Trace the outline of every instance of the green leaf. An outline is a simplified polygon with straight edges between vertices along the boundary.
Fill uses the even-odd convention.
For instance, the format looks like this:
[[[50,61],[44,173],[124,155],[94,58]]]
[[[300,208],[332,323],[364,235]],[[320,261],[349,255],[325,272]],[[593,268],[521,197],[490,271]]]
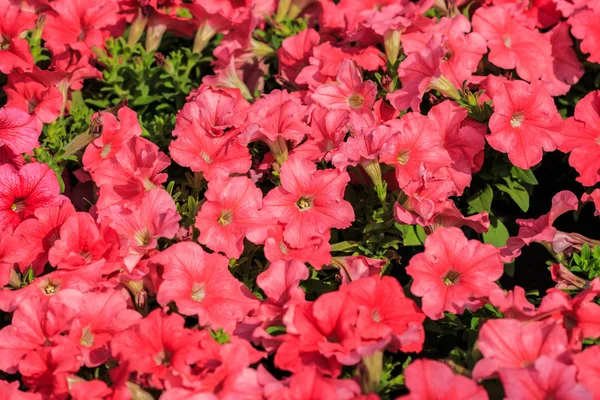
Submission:
[[[346,252],[346,253],[350,252],[359,246],[356,242],[346,241],[345,241],[343,242],[336,243],[331,245],[331,251],[333,251]]]
[[[535,176],[531,170],[524,170],[518,167],[514,166],[512,166],[511,171],[511,175],[516,179],[522,182],[532,185],[537,185],[538,183],[537,178],[536,180]]]
[[[506,242],[510,235],[506,227],[500,220],[496,218],[492,218],[489,230],[485,233],[483,233],[483,239],[484,243],[491,244],[498,248],[506,246]]]
[[[419,246],[423,244],[423,241],[420,240],[415,230],[415,226],[411,225],[395,223],[395,227],[402,233],[402,237],[404,246]]]
[[[484,188],[469,199],[468,202],[469,205],[475,212],[480,213],[484,211],[490,212],[493,198],[493,191],[489,184],[486,184]]]
[[[520,208],[522,211],[527,212],[529,207],[529,194],[525,188],[519,183],[511,180],[507,178],[504,178],[508,185],[500,184],[496,184],[496,187],[501,191],[507,193]]]

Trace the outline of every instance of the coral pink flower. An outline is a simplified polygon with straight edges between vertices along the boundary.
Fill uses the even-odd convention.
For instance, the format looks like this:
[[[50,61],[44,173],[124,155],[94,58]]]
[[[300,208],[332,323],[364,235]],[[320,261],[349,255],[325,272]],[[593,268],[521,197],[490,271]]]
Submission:
[[[596,216],[600,216],[600,189],[596,189],[590,194],[584,193],[582,196],[581,201],[585,203],[586,202],[593,202],[595,209],[594,215]]]
[[[339,269],[339,273],[343,284],[347,284],[347,283],[374,275],[379,275],[386,262],[385,260],[372,259],[364,256],[347,256],[345,257],[334,257],[332,260],[332,265]]]
[[[544,400],[550,398],[564,400],[592,400],[593,396],[585,387],[576,381],[577,368],[572,365],[568,366],[547,356],[543,355],[535,361],[534,368],[524,369],[501,369],[499,372],[500,378],[503,384],[505,395],[507,400]]]
[[[86,148],[82,160],[85,170],[92,173],[106,160],[115,156],[121,149],[124,143],[135,136],[141,136],[142,130],[137,118],[137,114],[126,106],[118,110],[118,120],[112,113],[106,112],[101,112],[97,118],[100,118],[102,130],[101,135],[90,143]]]
[[[348,293],[338,292],[331,292],[321,296],[313,303],[303,303],[295,305],[289,307],[283,320],[286,327],[286,334],[280,337],[283,341],[277,350],[274,361],[277,367],[296,373],[311,365],[315,366],[322,373],[335,377],[340,374],[342,365],[354,365],[362,359],[357,350],[363,342],[356,334],[354,326],[357,319],[357,310]]]
[[[349,379],[334,379],[323,376],[315,367],[307,367],[283,381],[279,381],[269,374],[263,366],[258,366],[259,379],[264,391],[264,395],[267,400],[292,399],[333,399],[344,400],[359,399],[361,391],[360,387],[356,381]]]
[[[479,335],[478,346],[484,356],[475,366],[473,373],[474,379],[484,379],[490,377],[496,372],[510,368],[519,369],[533,366],[538,358],[543,355],[556,359],[568,351],[568,344],[567,333],[563,327],[551,321],[530,322],[526,323],[512,319],[497,319],[486,322],[481,329]]]
[[[107,267],[110,272],[115,269],[118,269],[119,265],[113,262],[118,260],[119,248],[118,237],[114,231],[109,228],[101,229],[96,223],[90,214],[83,212],[77,212],[68,217],[60,229],[60,238],[54,242],[53,247],[49,250],[48,257],[50,264],[60,269],[65,269],[69,270],[78,269],[99,262],[103,264],[108,261]]]
[[[23,253],[27,254],[27,251],[23,252],[21,249],[23,242],[22,238],[17,236],[13,236],[12,228],[8,226],[0,227],[0,289],[10,283],[14,275],[12,274],[15,263],[20,262],[24,257]],[[20,282],[14,282],[19,285],[20,285]]]
[[[173,136],[178,136],[187,129],[198,129],[194,125],[198,125],[211,135],[215,137],[223,136],[228,130],[238,128],[243,124],[247,110],[250,105],[247,100],[244,99],[239,90],[223,88],[216,88],[202,84],[198,91],[194,91],[188,98],[188,102],[179,114]]]
[[[600,42],[600,31],[597,23],[600,12],[600,8],[596,7],[596,9],[584,9],[576,13],[569,18],[568,23],[571,27],[571,33],[576,38],[582,40],[580,47],[582,52],[589,54],[588,61],[591,62],[600,62],[600,51],[598,51]],[[587,5],[587,1],[583,4]]]
[[[24,221],[15,229],[14,236],[22,238],[26,248],[27,257],[22,262],[23,265],[32,265],[35,274],[37,275],[41,273],[48,259],[48,251],[60,237],[60,228],[67,218],[76,211],[73,206],[65,197],[61,204],[50,207],[43,207],[37,208],[34,212],[34,217]]]
[[[248,177],[235,177],[225,180],[214,180],[208,183],[208,189],[204,194],[206,201],[196,216],[195,226],[201,231],[198,241],[214,251],[221,251],[229,258],[239,258],[244,248],[244,237],[255,243],[261,243],[266,239],[268,225],[264,222],[269,218],[262,209],[262,193]]]
[[[117,20],[118,4],[114,2],[91,3],[84,0],[58,0],[50,4],[51,9],[47,14],[47,19],[42,36],[54,56],[71,49],[77,51],[82,55],[92,57],[94,54],[91,48],[95,47],[104,48],[104,38],[101,30],[115,24]]]
[[[564,95],[570,90],[571,86],[577,83],[584,73],[583,67],[573,47],[573,42],[569,33],[569,27],[567,23],[561,22],[544,35],[549,36],[552,46],[552,54],[553,58],[552,71],[544,81],[549,93],[553,96]]]
[[[226,177],[233,173],[245,173],[250,169],[252,162],[250,154],[246,146],[241,145],[239,139],[231,134],[226,134],[214,137],[202,129],[194,128],[190,127],[179,133],[179,137],[169,145],[169,149],[174,161],[180,165],[188,167],[197,172],[203,172],[206,179],[211,180],[220,177]]]
[[[309,278],[309,271],[306,265],[297,260],[285,261],[280,260],[270,264],[267,270],[258,275],[256,280],[257,284],[263,291],[267,297],[267,300],[261,304],[258,313],[259,320],[269,323],[273,321],[280,321],[284,311],[289,305],[301,303],[305,302],[305,293],[300,287],[300,281],[305,280]]]
[[[523,169],[528,169],[540,162],[544,151],[554,151],[562,143],[562,119],[554,103],[541,82],[535,82],[531,84],[521,81],[512,81],[505,84],[494,96],[494,113],[491,117],[489,123],[491,135],[487,137],[488,142],[494,149],[506,153],[513,164]]]
[[[60,188],[54,171],[45,164],[35,163],[25,164],[18,172],[12,166],[7,164],[0,166],[0,225],[6,225],[15,228],[21,221],[32,216],[37,208],[51,206],[64,198],[59,196],[60,192]]]
[[[257,300],[244,285],[231,275],[228,268],[228,259],[216,253],[211,254],[205,253],[199,245],[191,242],[182,242],[170,247],[152,259],[164,267],[163,281],[158,290],[157,300],[162,305],[166,306],[169,302],[174,301],[180,312],[186,315],[198,315],[200,326],[209,326],[213,329],[225,328],[229,333],[234,330],[236,323],[240,321],[252,310],[258,307]]]
[[[6,108],[18,108],[29,113],[38,120],[38,131],[41,131],[41,123],[53,123],[59,116],[63,100],[63,96],[54,83],[47,85],[37,81],[28,74],[13,72],[8,77],[8,82],[3,88],[7,97]]]
[[[140,314],[134,310],[128,309],[127,302],[122,292],[118,291],[109,291],[101,293],[88,293],[84,295],[78,292],[75,296],[71,297],[69,307],[77,307],[77,312],[69,328],[69,338],[75,346],[79,347],[84,358],[84,362],[87,367],[95,367],[108,361],[111,355],[110,342],[116,333],[120,332],[137,323],[142,318]]]
[[[111,158],[104,161],[93,174],[94,181],[100,188],[97,206],[100,210],[109,206],[127,201],[132,202],[139,202],[143,197],[145,193],[161,185],[167,180],[167,174],[161,173],[170,163],[169,158],[163,153],[159,151],[158,146],[143,138],[134,136],[123,144],[119,152]]]
[[[532,82],[544,77],[547,72],[552,70],[552,48],[549,37],[545,36],[535,29],[527,27],[510,14],[506,8],[495,6],[479,8],[475,13],[472,20],[473,30],[483,36],[490,50],[489,57],[490,62],[501,68],[509,70],[515,68],[520,77],[527,81]]]
[[[10,382],[0,380],[0,400],[42,400],[42,394],[36,393],[23,392],[19,390],[20,382],[16,381]]]
[[[102,210],[100,218],[117,232],[121,238],[121,249],[127,251],[124,255],[124,263],[131,272],[140,259],[149,251],[157,247],[157,239],[163,237],[171,240],[179,229],[179,221],[181,217],[177,211],[175,203],[167,191],[157,188],[145,193],[139,203],[127,203],[123,205],[115,205]]]
[[[406,352],[417,352],[421,351],[425,336],[422,323],[426,317],[411,299],[406,298],[399,282],[394,278],[387,276],[380,278],[377,274],[341,286],[340,291],[348,293],[357,306],[359,311],[358,319],[356,323],[357,332],[364,340],[376,340],[388,338],[392,340],[387,349],[392,351],[399,350]]]
[[[482,305],[481,298],[487,297],[490,291],[497,287],[494,282],[502,276],[504,269],[498,249],[491,245],[483,244],[476,240],[468,240],[459,228],[439,228],[425,240],[425,252],[418,254],[411,259],[406,271],[414,280],[411,290],[413,294],[422,298],[422,308],[426,315],[433,319],[442,318],[444,311],[460,314],[466,309],[475,310]]]
[[[38,139],[40,132],[37,127],[36,120],[26,112],[17,108],[2,107],[0,110],[0,149],[6,147],[15,154],[28,153],[34,148],[38,146]]]
[[[594,186],[600,179],[600,91],[596,91],[588,94],[578,102],[575,108],[574,116],[566,120],[563,128],[564,139],[559,148],[562,152],[570,152],[569,164],[576,169],[580,176],[576,179],[586,186]]]
[[[262,97],[253,104],[248,111],[248,122],[241,135],[242,143],[246,144],[258,140],[265,142],[269,147],[275,159],[281,164],[287,157],[287,141],[289,140],[299,144],[310,130],[303,120],[306,107],[302,105],[298,96],[290,94],[284,90],[275,90]]]
[[[401,188],[405,187],[412,181],[417,181],[422,166],[433,174],[439,168],[452,165],[452,160],[446,150],[441,146],[442,138],[439,132],[427,117],[414,113],[408,113],[398,120],[389,121],[388,125],[397,133],[381,148],[380,161],[395,167],[397,181]]]
[[[62,340],[61,333],[68,329],[74,310],[70,310],[56,297],[49,300],[34,297],[24,300],[13,313],[11,324],[0,330],[0,370],[13,374],[32,362],[27,356],[43,346],[52,347]]]
[[[441,362],[425,359],[421,359],[413,362],[406,368],[405,372],[406,386],[410,390],[410,394],[399,398],[405,400],[434,400],[448,398],[459,400],[488,400],[488,395],[484,388],[479,386],[473,381],[466,377],[454,374],[449,366]]]
[[[308,59],[312,54],[312,49],[317,46],[320,40],[319,34],[313,28],[308,28],[298,33],[283,40],[281,47],[278,51],[279,71],[281,78],[291,83],[296,83],[296,79],[303,68],[309,65]]]
[[[34,65],[34,60],[31,54],[27,40],[21,37],[23,32],[34,27],[37,17],[36,13],[25,12],[7,2],[3,1],[0,5],[0,72],[8,75],[15,69],[19,69],[24,71],[31,70]]]
[[[324,234],[321,240],[317,240],[313,243],[300,248],[295,248],[285,241],[284,236],[284,227],[280,222],[271,226],[267,232],[267,237],[264,244],[264,252],[265,256],[270,262],[274,262],[278,260],[283,260],[287,261],[296,260],[308,263],[316,269],[321,269],[323,265],[328,265],[331,261],[331,246],[329,242],[330,238],[329,230]]]
[[[577,380],[594,395],[594,399],[599,398],[600,394],[600,346],[592,346],[584,350],[583,352],[573,355],[573,361],[577,369]]]
[[[423,97],[426,92],[432,89],[436,89],[443,94],[452,98],[457,98],[459,94],[457,90],[447,77],[443,76],[440,68],[446,51],[441,45],[441,36],[434,36],[419,52],[412,53],[407,56],[401,64],[398,70],[398,76],[403,86],[392,93],[388,93],[386,97],[392,106],[398,110],[402,111],[406,110],[410,107],[415,112],[419,111],[421,102]]]
[[[350,179],[349,175],[345,172],[330,169],[317,171],[316,165],[305,159],[294,156],[283,164],[280,175],[282,185],[271,190],[264,199],[265,210],[271,213],[279,221],[286,224],[283,234],[285,240],[293,247],[300,248],[312,244],[321,239],[328,230],[332,228],[343,229],[349,227],[354,220],[354,212],[351,204],[343,199],[346,186]]]
[[[471,173],[477,171],[481,167],[485,145],[486,125],[475,122],[468,117],[468,113],[466,109],[451,101],[445,101],[433,107],[428,114],[431,121],[437,128],[436,130],[442,133],[443,141],[443,146],[448,152],[454,163],[448,169],[448,174],[454,182],[459,193],[463,192],[465,187],[469,185],[471,181]]]
[[[117,333],[111,341],[111,348],[113,356],[122,362],[127,362],[129,367],[139,374],[150,374],[151,383],[156,387],[162,387],[161,381],[173,373],[177,374],[187,371],[190,364],[194,363],[199,357],[200,350],[198,343],[204,335],[200,331],[184,329],[185,319],[177,314],[166,315],[161,309],[152,312],[137,324],[124,331]]]
[[[314,94],[312,94],[312,99],[321,106],[329,109],[338,110],[346,110],[350,111],[350,122],[354,129],[357,131],[370,126],[375,122],[374,115],[372,110],[377,90],[376,86],[373,82],[368,80],[363,83],[362,72],[352,60],[345,60],[340,65],[335,82],[322,85],[316,89]]]
[[[292,154],[296,154],[315,162],[322,159],[330,161],[344,143],[344,140],[349,129],[350,113],[346,110],[330,110],[319,107],[314,110],[311,115],[311,119],[309,139],[293,150]]]

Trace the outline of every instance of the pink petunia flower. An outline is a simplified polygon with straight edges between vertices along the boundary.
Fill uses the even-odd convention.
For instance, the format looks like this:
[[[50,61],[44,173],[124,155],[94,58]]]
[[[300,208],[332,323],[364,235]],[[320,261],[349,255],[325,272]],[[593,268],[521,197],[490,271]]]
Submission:
[[[600,346],[592,346],[584,350],[583,352],[573,355],[573,362],[577,369],[577,379],[586,389],[592,393],[595,399],[600,396]]]
[[[275,159],[281,164],[287,159],[288,153],[287,140],[299,144],[310,130],[303,120],[306,107],[301,102],[297,93],[291,94],[284,90],[275,90],[257,100],[248,110],[248,121],[240,136],[242,143],[246,144],[259,140],[268,145]]]
[[[543,151],[555,151],[561,143],[563,138],[562,127],[562,119],[553,101],[540,81],[531,84],[521,81],[512,81],[507,83],[494,94],[494,113],[490,119],[489,125],[491,133],[487,138],[488,142],[494,149],[508,154],[510,161],[519,168],[528,169],[542,161]]]
[[[69,216],[60,228],[60,236],[49,250],[48,257],[50,264],[60,269],[73,270],[98,263],[106,268],[107,272],[111,272],[119,268],[120,255],[119,238],[111,228],[101,228],[89,213],[78,212]]]
[[[128,140],[136,136],[141,136],[142,130],[137,118],[137,114],[128,107],[124,107],[118,110],[118,118],[114,115],[108,112],[102,112],[98,114],[101,119],[102,125],[101,135],[95,139],[86,147],[82,160],[85,170],[93,174],[98,167],[106,160],[114,157]]]
[[[441,134],[430,121],[427,117],[414,113],[408,113],[398,120],[393,120],[386,123],[396,132],[382,148],[380,156],[380,162],[395,166],[396,176],[399,186],[404,189],[411,181],[416,181],[422,166],[432,173],[440,168],[452,165],[452,160],[449,154],[441,145],[442,139]]]
[[[16,228],[20,222],[34,215],[35,210],[41,207],[46,207],[54,205],[63,198],[59,196],[60,192],[60,188],[54,171],[45,164],[37,163],[25,164],[18,172],[12,166],[7,164],[0,166],[0,225],[5,225]]]
[[[422,323],[426,317],[411,299],[406,298],[399,282],[394,278],[386,276],[380,278],[377,274],[372,276],[357,280],[341,286],[340,291],[349,293],[351,298],[357,305],[359,312],[356,324],[357,332],[364,340],[376,340],[388,338],[392,341],[386,348],[391,351],[420,352],[425,338]]]
[[[538,358],[543,355],[556,359],[564,355],[568,350],[568,344],[567,333],[563,327],[551,321],[530,322],[526,323],[512,319],[498,319],[487,321],[481,329],[479,335],[478,346],[484,357],[475,366],[473,373],[474,379],[484,379],[492,376],[499,371],[511,368],[518,369],[532,367]]]
[[[2,1],[0,5],[0,72],[8,75],[15,69],[23,71],[27,71],[32,69],[34,65],[34,60],[29,48],[29,44],[25,38],[21,37],[23,32],[34,27],[38,16],[34,13],[22,11],[19,7],[11,5],[9,1]]]
[[[595,190],[590,193],[591,194],[584,193],[582,196],[581,200],[583,203],[588,202],[593,202],[593,203],[595,207],[594,215],[596,216],[600,216],[600,189],[595,189]]]
[[[494,282],[502,276],[504,269],[498,249],[491,245],[483,244],[476,240],[468,240],[460,229],[452,227],[438,229],[425,240],[425,252],[418,254],[411,259],[406,271],[414,280],[411,290],[413,294],[422,298],[422,307],[425,314],[433,319],[442,318],[444,311],[460,314],[466,309],[475,310],[483,305],[481,299],[487,297],[490,291],[497,287]]]
[[[144,138],[135,136],[123,143],[120,150],[111,158],[106,160],[94,171],[93,176],[95,182],[100,188],[97,206],[101,210],[111,205],[127,202],[139,202],[143,197],[145,193],[162,185],[167,180],[167,174],[161,173],[170,163],[169,158],[159,150],[155,144]]]
[[[189,365],[200,359],[199,353],[200,351],[199,342],[208,333],[184,328],[185,319],[180,315],[176,314],[166,315],[162,310],[157,309],[128,329],[116,334],[111,341],[111,350],[114,357],[122,363],[127,362],[130,369],[140,374],[149,374],[152,386],[162,388],[164,380],[173,374],[180,374],[189,370]]]
[[[345,143],[344,141],[349,129],[350,115],[349,111],[345,110],[330,110],[320,107],[314,110],[311,115],[310,131],[307,140],[291,152],[292,155],[296,154],[299,156],[314,162],[324,159],[330,161]]]
[[[409,400],[435,400],[449,398],[460,400],[488,400],[488,395],[484,388],[479,386],[472,380],[466,377],[454,374],[452,370],[447,364],[433,360],[425,359],[421,359],[413,362],[406,368],[405,372],[406,386],[411,391],[409,395],[402,396],[398,399]]]
[[[216,253],[211,254],[205,253],[199,245],[191,242],[183,242],[173,245],[153,258],[153,261],[163,265],[164,271],[163,276],[164,280],[159,287],[157,297],[159,304],[166,306],[169,302],[174,301],[180,312],[186,315],[198,315],[200,326],[209,326],[213,329],[223,328],[229,332],[233,331],[237,322],[241,321],[250,311],[258,307],[258,302],[246,287],[234,277],[230,273],[228,269],[228,259]]]
[[[483,36],[490,50],[489,57],[490,62],[499,67],[507,70],[515,69],[521,78],[527,81],[532,82],[545,77],[546,72],[552,69],[552,48],[549,37],[545,36],[534,28],[527,27],[509,13],[508,8],[497,6],[479,8],[475,13],[472,20],[473,30]]]
[[[229,258],[239,258],[244,248],[244,237],[255,243],[262,243],[266,238],[268,226],[265,222],[268,216],[262,209],[262,193],[248,177],[234,177],[226,180],[214,180],[208,183],[208,189],[204,194],[206,201],[196,216],[195,226],[200,230],[199,242],[205,245],[214,251],[221,251]]]
[[[119,291],[107,291],[100,293],[88,293],[84,295],[78,292],[70,298],[70,307],[76,307],[77,311],[69,327],[69,333],[68,337],[74,345],[79,347],[84,359],[84,364],[88,367],[95,367],[108,361],[111,357],[110,342],[117,333],[123,331],[136,323],[143,317],[134,310],[129,309],[123,293]]]
[[[121,246],[124,264],[131,272],[140,259],[149,251],[157,247],[157,239],[163,237],[171,240],[179,229],[179,221],[181,217],[177,211],[175,203],[167,191],[161,188],[157,188],[145,193],[139,203],[127,203],[123,205],[114,205],[102,210],[100,217],[102,223],[108,225],[115,230],[121,239]]]
[[[308,263],[316,269],[321,269],[323,265],[328,265],[331,261],[331,256],[330,234],[328,230],[321,239],[300,248],[293,248],[284,238],[284,232],[285,226],[279,222],[269,227],[264,244],[264,252],[265,256],[270,262],[274,262],[280,260],[290,261],[295,260]]]
[[[596,91],[588,94],[578,102],[575,108],[574,116],[569,118],[565,121],[563,130],[564,138],[559,147],[560,151],[570,153],[569,164],[576,169],[580,176],[576,179],[585,186],[594,186],[600,179],[600,91]]]
[[[296,83],[296,79],[303,68],[309,65],[309,58],[312,54],[313,49],[320,41],[320,36],[314,29],[308,28],[295,35],[284,39],[280,48],[277,54],[279,62],[279,74],[282,79],[291,83]]]
[[[354,130],[357,131],[372,126],[375,122],[374,115],[372,110],[377,89],[375,84],[369,80],[363,82],[362,72],[352,60],[345,60],[340,65],[335,82],[329,83],[318,87],[312,95],[312,99],[318,104],[323,107],[334,110],[348,110],[350,113],[350,122]]]
[[[273,215],[279,221],[285,224],[283,235],[285,240],[293,247],[300,248],[319,241],[330,228],[343,229],[349,227],[354,220],[354,212],[351,204],[343,199],[345,188],[350,179],[348,173],[330,169],[317,171],[316,165],[305,159],[294,156],[283,164],[280,175],[282,185],[271,190],[263,199],[264,209]]]
[[[60,237],[60,228],[67,218],[75,212],[73,205],[65,198],[60,204],[50,207],[39,207],[34,212],[34,217],[21,222],[14,232],[14,237],[22,237],[27,256],[22,263],[24,265],[32,265],[35,275],[39,275],[42,271],[48,259],[48,251]]]
[[[0,110],[0,150],[7,148],[16,155],[23,153],[30,153],[33,149],[39,145],[38,140],[40,133],[35,118],[31,117],[29,113],[17,108],[2,107]]]
[[[592,400],[593,396],[587,389],[576,380],[577,368],[572,365],[566,365],[545,355],[543,355],[535,361],[533,368],[523,369],[506,368],[499,371],[500,379],[504,385],[505,398],[508,400],[544,400],[550,398],[565,400]]]
[[[6,108],[18,108],[29,113],[38,120],[38,131],[41,131],[41,125],[44,123],[48,124],[53,122],[59,117],[63,99],[63,97],[57,86],[53,84],[44,84],[37,81],[28,74],[14,72],[8,75],[8,82],[3,88],[7,97]]]
[[[598,50],[600,42],[600,31],[598,27],[597,21],[600,14],[600,7],[596,7],[593,9],[584,9],[573,14],[567,21],[571,28],[571,32],[574,37],[581,40],[581,44],[580,47],[582,52],[589,54],[588,61],[596,63],[600,61],[600,53]],[[583,4],[586,5],[587,1]]]

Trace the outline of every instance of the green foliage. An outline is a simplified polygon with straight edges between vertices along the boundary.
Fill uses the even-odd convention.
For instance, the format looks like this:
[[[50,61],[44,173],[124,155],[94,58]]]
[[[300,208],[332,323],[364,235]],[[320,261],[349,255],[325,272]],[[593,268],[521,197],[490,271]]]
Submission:
[[[591,280],[600,276],[600,246],[594,246],[592,251],[587,243],[586,243],[582,245],[580,254],[574,253],[569,266],[569,269],[573,272],[581,273],[587,276],[588,280]]]

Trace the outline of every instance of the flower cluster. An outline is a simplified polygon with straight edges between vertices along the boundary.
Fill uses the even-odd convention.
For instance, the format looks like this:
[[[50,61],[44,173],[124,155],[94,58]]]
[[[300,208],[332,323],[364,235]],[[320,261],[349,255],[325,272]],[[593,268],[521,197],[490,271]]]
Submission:
[[[600,216],[600,92],[595,90],[600,59],[600,2],[575,0],[417,0],[98,0],[0,0],[0,291],[0,398],[15,399],[385,399],[600,399],[600,243],[558,223],[592,210]],[[563,168],[549,197],[538,202],[551,211],[526,219],[537,180],[554,173],[544,160]],[[525,259],[534,242],[546,250],[535,273]],[[118,71],[135,71],[136,88]]]

